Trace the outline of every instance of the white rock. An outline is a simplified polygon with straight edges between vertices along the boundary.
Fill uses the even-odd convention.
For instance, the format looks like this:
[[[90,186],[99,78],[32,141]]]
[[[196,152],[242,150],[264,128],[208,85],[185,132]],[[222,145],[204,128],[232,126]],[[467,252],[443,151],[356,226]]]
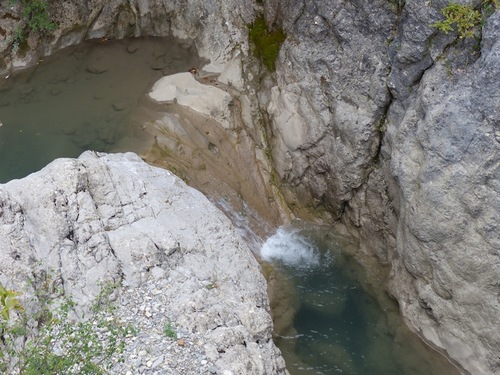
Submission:
[[[180,105],[190,108],[195,111],[212,118],[219,122],[225,127],[229,127],[230,112],[229,107],[232,97],[225,91],[216,87],[202,84],[197,81],[191,73],[179,73],[172,75],[163,77],[155,83],[149,95],[154,100],[158,102],[173,102],[174,100]]]
[[[237,56],[226,65],[224,69],[221,73],[218,79],[220,82],[233,87],[240,91],[244,91],[244,81],[242,75],[242,64],[240,56]]]
[[[200,363],[189,356],[194,342],[209,342],[209,332],[218,326],[228,343],[235,342],[226,353],[217,353],[213,365],[221,371],[227,369],[236,372],[251,359],[255,370],[252,375],[286,374],[284,363],[271,338],[272,322],[270,316],[265,282],[257,262],[226,216],[203,195],[166,170],[149,166],[133,153],[109,155],[87,151],[78,159],[58,159],[39,172],[21,180],[14,180],[0,187],[0,283],[10,289],[26,291],[32,296],[33,273],[37,267],[51,271],[54,278],[62,281],[65,294],[72,297],[79,309],[85,310],[99,293],[103,283],[114,281],[128,286],[115,290],[119,318],[141,327],[137,340],[128,339],[128,362],[123,366],[134,366],[134,374],[144,362],[150,368],[160,354],[180,358],[174,352],[181,350],[162,332],[168,322],[179,337],[198,334],[197,341],[185,337],[184,360],[195,365]],[[261,359],[249,343],[268,342],[273,345],[263,350]],[[201,282],[215,276],[219,282],[216,290],[208,290]],[[154,353],[154,342],[163,344],[164,352]],[[130,302],[126,307],[119,304],[123,293]],[[168,274],[168,288],[158,287]],[[241,338],[248,344],[248,348],[235,341],[234,337]],[[156,306],[164,307],[165,314],[160,315]],[[139,354],[139,359],[131,359],[134,352]],[[125,373],[127,368],[115,373]],[[173,362],[162,366],[174,366]]]

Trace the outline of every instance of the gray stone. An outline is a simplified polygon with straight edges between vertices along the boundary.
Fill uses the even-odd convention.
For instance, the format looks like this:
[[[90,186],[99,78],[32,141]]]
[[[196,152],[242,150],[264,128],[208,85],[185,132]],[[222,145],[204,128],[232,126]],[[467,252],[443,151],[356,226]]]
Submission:
[[[277,85],[272,88],[264,103],[270,116],[274,136],[271,140],[273,159],[284,189],[291,191],[301,205],[311,204],[327,210],[336,218],[341,217],[345,204],[366,181],[377,154],[379,145],[377,126],[383,117],[390,98],[385,80],[389,70],[388,43],[396,17],[386,1],[356,1],[347,3],[339,1],[312,1],[283,5],[277,2],[266,2],[267,18],[281,20],[288,37],[282,47],[277,64]]]
[[[111,281],[120,285],[113,295],[124,295],[118,304],[117,316],[137,327],[140,336],[127,347],[125,355],[139,353],[115,371],[123,374],[127,365],[137,369],[155,367],[156,373],[170,373],[159,361],[159,356],[178,350],[185,354],[175,355],[175,366],[198,366],[196,358],[206,354],[193,352],[191,342],[213,340],[227,352],[218,352],[213,364],[222,374],[223,370],[237,372],[251,361],[253,370],[247,374],[286,374],[284,361],[271,339],[272,324],[264,279],[257,262],[228,219],[203,195],[169,172],[146,164],[135,154],[102,154],[87,151],[78,159],[58,159],[39,172],[21,180],[14,180],[0,187],[0,283],[6,287],[24,292],[27,303],[36,304],[33,288],[41,287],[34,275],[45,270],[63,287],[63,292],[77,303],[77,311],[85,311],[106,283]],[[189,335],[182,334],[183,345],[168,346],[168,340],[164,342],[162,330],[167,323]],[[159,291],[157,282],[168,275],[168,284]],[[216,286],[209,289],[203,283],[210,279]],[[198,373],[199,369],[193,369],[188,373]]]
[[[456,33],[444,34],[430,26],[441,18],[440,9],[449,2],[442,0],[371,1],[267,0],[262,6],[270,27],[282,27],[288,34],[279,54],[276,73],[261,76],[248,57],[247,28],[259,6],[240,0],[210,2],[190,0],[177,9],[175,2],[102,0],[86,4],[68,1],[52,10],[59,25],[51,43],[31,35],[27,41],[30,52],[24,55],[14,48],[14,30],[23,23],[19,4],[0,3],[0,28],[6,32],[0,43],[0,73],[35,63],[39,56],[87,38],[105,38],[129,35],[172,35],[193,40],[201,55],[212,61],[205,70],[221,74],[220,81],[251,95],[240,97],[242,117],[262,155],[259,160],[269,175],[274,170],[285,201],[292,207],[308,206],[321,211],[323,220],[337,219],[345,231],[359,237],[362,252],[392,266],[390,287],[410,327],[468,371],[475,374],[490,374],[500,372],[498,324],[499,311],[499,172],[500,118],[498,97],[500,16],[498,11],[486,21],[479,52],[473,40],[458,40]],[[155,278],[155,287],[168,289],[170,283],[180,282],[187,296],[175,296],[177,305],[200,311],[206,307],[207,298],[220,292],[218,288],[207,289],[206,285],[214,285],[214,274],[206,275],[203,260],[177,250],[172,238],[159,243],[150,240],[147,221],[138,229],[119,234],[108,229],[153,208],[134,206],[134,195],[116,216],[113,205],[98,206],[108,221],[91,220],[90,198],[81,192],[70,197],[85,209],[78,215],[71,209],[63,219],[45,223],[41,210],[26,222],[28,227],[57,232],[57,241],[20,234],[15,243],[21,249],[34,243],[44,243],[36,257],[59,262],[51,248],[62,240],[61,265],[77,261],[86,266],[100,259],[94,270],[71,281],[75,294],[84,289],[93,296],[97,289],[92,280],[106,268],[112,276],[120,263],[109,254],[117,247],[116,259],[125,264],[147,264],[146,269],[128,266],[123,269],[125,281],[136,288]],[[244,327],[265,338],[264,322],[247,314],[239,322],[230,317],[228,306],[214,305],[206,309],[206,318],[194,321],[178,309],[173,311],[182,326],[217,332],[217,325]],[[1,189],[4,229],[20,230],[24,227],[23,208]],[[16,257],[28,263],[28,255],[13,248],[6,238],[0,238],[0,247],[12,249],[4,267],[8,268]],[[268,138],[260,137],[253,120],[260,120],[257,103],[268,121]],[[219,361],[235,358],[230,350],[224,360],[213,343],[205,344],[208,360]],[[149,258],[138,252],[128,252],[125,245],[145,230],[148,234],[135,238],[140,247],[155,254]],[[81,241],[84,251],[76,260],[72,253],[74,237]],[[48,196],[64,213],[68,204],[54,193]],[[66,230],[66,223],[80,220],[77,231]],[[167,249],[169,268],[164,267],[164,254],[156,249]],[[19,277],[30,276],[29,268],[20,268]],[[69,267],[62,277],[69,278],[74,270]],[[226,369],[225,364],[215,369],[220,374]],[[88,186],[77,177],[77,186]],[[165,270],[164,278],[153,268]],[[272,169],[263,159],[273,160]],[[188,261],[198,267],[191,271]]]
[[[500,345],[500,335],[496,328],[500,309],[498,280],[500,273],[500,157],[500,146],[495,137],[500,118],[500,87],[496,78],[500,75],[500,30],[499,26],[500,12],[496,12],[488,21],[484,33],[481,57],[465,69],[453,70],[451,77],[445,61],[438,62],[423,75],[418,88],[407,101],[394,103],[389,112],[386,141],[383,151],[390,166],[390,174],[397,187],[396,199],[399,203],[396,248],[393,263],[391,290],[398,299],[402,312],[410,326],[434,345],[445,349],[448,355],[472,374],[491,374],[500,372],[500,362],[497,349]],[[453,50],[442,59],[453,58]]]
[[[56,30],[50,32],[52,38],[46,38],[34,32],[27,35],[28,51],[19,47],[15,32],[19,28],[25,28],[27,18],[22,16],[22,3],[0,2],[0,28],[2,35],[0,42],[0,74],[6,73],[16,68],[34,65],[42,57],[67,46],[76,44],[86,39],[122,38],[126,36],[175,36],[181,38],[194,40],[200,55],[209,59],[216,65],[225,64],[236,50],[235,46],[244,53],[248,52],[246,24],[250,23],[254,16],[254,8],[242,0],[209,2],[200,0],[191,0],[180,6],[174,2],[165,2],[158,0],[116,0],[112,1],[99,0],[90,2],[68,1],[48,7],[48,12],[52,20],[57,26]],[[99,69],[90,69],[97,74],[103,71]]]

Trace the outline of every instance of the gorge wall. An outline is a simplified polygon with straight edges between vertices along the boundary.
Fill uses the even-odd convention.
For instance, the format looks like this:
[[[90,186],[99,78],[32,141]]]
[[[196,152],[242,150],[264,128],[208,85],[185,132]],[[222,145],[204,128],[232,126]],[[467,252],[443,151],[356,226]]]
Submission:
[[[299,215],[305,207],[323,221],[338,223],[359,240],[361,250],[391,267],[390,291],[398,301],[406,321],[412,329],[468,372],[475,374],[492,374],[500,372],[498,317],[500,313],[500,232],[498,227],[500,208],[500,84],[500,11],[493,13],[476,33],[479,39],[459,39],[455,33],[443,34],[431,25],[441,18],[440,10],[449,3],[441,0],[373,1],[270,0],[249,4],[244,1],[184,1],[165,3],[158,1],[96,1],[86,3],[68,2],[48,7],[60,26],[48,37],[30,35],[27,40],[29,51],[14,48],[14,29],[23,22],[17,6],[0,5],[0,54],[0,70],[6,74],[13,68],[35,63],[36,59],[54,50],[87,38],[112,38],[130,35],[171,35],[193,39],[201,55],[212,61],[211,68],[219,73],[230,68],[240,73],[241,80],[233,82],[241,98],[247,99],[255,125],[264,118],[267,137],[255,137],[256,148],[267,149],[276,177],[275,182],[289,207]],[[269,26],[282,28],[288,35],[279,52],[275,73],[267,73],[256,67],[247,39],[247,26],[260,12],[264,13]]]

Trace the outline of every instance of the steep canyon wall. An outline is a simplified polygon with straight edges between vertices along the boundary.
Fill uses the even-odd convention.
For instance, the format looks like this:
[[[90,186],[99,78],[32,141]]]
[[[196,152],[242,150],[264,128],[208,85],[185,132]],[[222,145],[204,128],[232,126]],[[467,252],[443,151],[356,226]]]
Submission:
[[[3,3],[0,7],[0,55],[0,72],[34,63],[38,57],[87,38],[112,38],[130,35],[171,35],[193,39],[201,55],[212,61],[213,69],[221,71],[234,57],[245,81],[238,88],[267,119],[268,147],[279,187],[288,205],[297,212],[306,207],[326,221],[339,223],[359,240],[362,251],[391,267],[390,291],[398,301],[409,326],[467,371],[474,374],[494,374],[500,371],[498,318],[500,314],[500,230],[500,160],[500,11],[493,13],[477,33],[478,40],[457,38],[456,33],[443,34],[431,25],[441,18],[440,10],[449,2],[412,0],[406,2],[381,0],[370,1],[270,0],[258,4],[241,1],[96,1],[81,3],[74,1],[50,8],[59,23],[59,28],[48,37],[28,36],[27,47],[34,53],[13,49],[14,29],[23,21],[17,8]],[[247,26],[259,12],[263,12],[270,27],[281,27],[287,34],[276,64],[276,72],[257,75],[247,38]]]
[[[278,1],[266,3],[267,19],[282,25],[289,35],[280,53],[275,86],[271,88],[267,109],[271,117],[273,132],[273,159],[289,203],[301,206],[308,204],[342,222],[348,230],[359,238],[361,249],[391,266],[390,292],[397,298],[407,323],[432,345],[443,350],[466,371],[475,374],[491,374],[500,372],[500,359],[497,352],[500,337],[496,328],[500,312],[498,280],[500,273],[500,239],[498,227],[500,207],[499,108],[499,50],[499,10],[489,17],[482,31],[476,30],[476,39],[459,39],[455,33],[443,34],[431,25],[442,18],[440,11],[448,2],[407,1],[403,3],[351,1],[296,1],[294,5]]]

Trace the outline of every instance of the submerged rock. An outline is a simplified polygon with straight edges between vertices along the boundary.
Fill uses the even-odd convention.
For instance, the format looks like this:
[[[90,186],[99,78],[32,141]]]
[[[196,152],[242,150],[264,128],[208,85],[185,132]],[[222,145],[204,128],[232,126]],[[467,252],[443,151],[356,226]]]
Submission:
[[[125,352],[125,363],[115,366],[117,373],[136,372],[143,367],[154,369],[153,373],[175,373],[192,374],[207,373],[209,367],[217,373],[254,374],[286,374],[284,361],[271,338],[272,325],[266,291],[266,284],[257,262],[228,219],[199,192],[191,188],[168,171],[149,166],[133,153],[109,155],[87,151],[77,159],[58,159],[42,170],[21,180],[14,180],[0,187],[0,283],[6,287],[24,292],[24,304],[36,304],[35,290],[42,288],[34,275],[44,269],[61,287],[64,295],[72,298],[77,304],[76,313],[85,311],[97,296],[105,283],[112,282],[119,285],[113,294],[117,305],[116,315],[138,329],[137,338],[128,342]],[[167,340],[162,330],[167,324],[172,330],[178,341]]]

